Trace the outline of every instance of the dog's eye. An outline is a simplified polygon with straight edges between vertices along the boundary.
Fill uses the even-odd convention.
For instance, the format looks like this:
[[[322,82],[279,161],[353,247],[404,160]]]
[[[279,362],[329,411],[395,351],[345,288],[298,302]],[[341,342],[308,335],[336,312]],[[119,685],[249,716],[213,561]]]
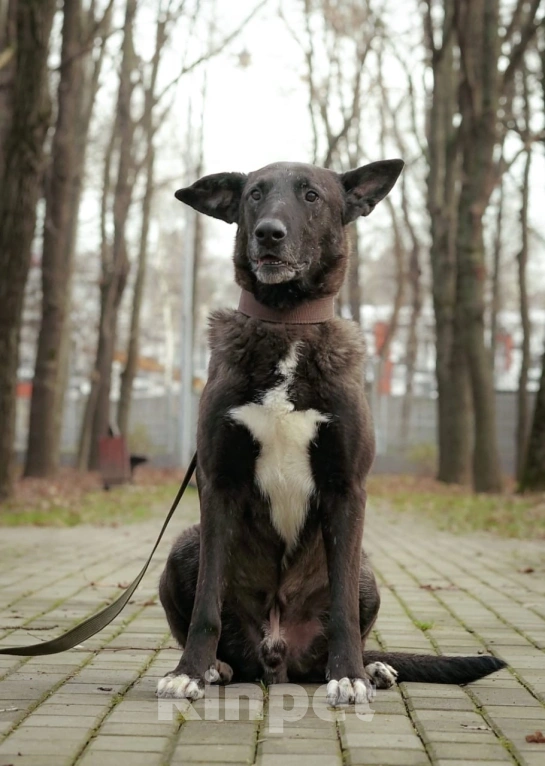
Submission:
[[[252,199],[257,201],[261,199],[261,192],[259,189],[256,189],[252,190],[250,195]]]
[[[314,202],[318,199],[318,195],[315,191],[310,190],[306,192],[305,196],[305,200],[309,202]]]

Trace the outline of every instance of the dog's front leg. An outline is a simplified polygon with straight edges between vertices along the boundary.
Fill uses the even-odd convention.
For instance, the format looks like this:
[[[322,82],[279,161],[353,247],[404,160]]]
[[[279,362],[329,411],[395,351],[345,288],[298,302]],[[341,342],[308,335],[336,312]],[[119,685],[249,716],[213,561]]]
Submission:
[[[375,689],[364,669],[363,662],[359,615],[359,576],[364,512],[366,496],[364,490],[352,490],[346,493],[322,496],[322,530],[327,559],[331,604],[330,611],[327,677],[328,682],[327,697],[329,704],[360,703],[373,698]]]
[[[182,657],[177,667],[158,682],[157,693],[160,697],[183,697],[195,700],[204,697],[205,681],[218,682],[220,675],[216,668],[216,652],[221,630],[221,611],[223,599],[225,566],[229,554],[231,538],[229,520],[235,512],[231,501],[219,492],[205,488],[201,493],[201,533],[198,576],[190,625]]]

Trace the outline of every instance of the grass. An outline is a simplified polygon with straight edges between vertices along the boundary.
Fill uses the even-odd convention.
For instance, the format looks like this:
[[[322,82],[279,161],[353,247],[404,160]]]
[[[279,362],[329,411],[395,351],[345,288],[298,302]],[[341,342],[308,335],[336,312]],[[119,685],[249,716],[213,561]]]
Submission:
[[[433,628],[434,626],[434,622],[424,622],[426,621],[413,620],[414,623],[417,628],[424,632],[429,630]]]
[[[434,522],[439,528],[458,533],[477,531],[486,531],[505,537],[527,539],[545,539],[545,492],[518,496],[511,487],[502,494],[475,494],[468,488],[442,484],[431,479],[415,476],[372,476],[368,483],[369,502],[373,505],[390,508],[397,512],[423,516]]]
[[[31,479],[18,481],[15,497],[0,505],[0,526],[29,526],[70,527],[85,524],[104,526],[116,526],[165,516],[178,490],[180,481],[176,474],[163,472],[150,472],[147,476],[143,468],[138,483],[122,485],[104,492],[96,475],[65,471],[54,481]],[[196,490],[189,486],[181,502],[179,512],[184,514],[184,522],[189,524],[198,520],[198,496]]]
[[[178,489],[182,476],[174,471],[159,471],[143,467],[136,472],[136,483],[113,488],[107,492],[103,491],[97,474],[81,474],[66,469],[54,480],[25,479],[18,482],[14,498],[0,505],[0,526],[22,526],[29,525],[63,527],[87,524],[116,526],[165,516]],[[428,478],[416,476],[381,476],[371,476],[368,483],[368,495],[372,505],[402,513],[422,516],[430,520],[440,528],[457,533],[486,531],[505,537],[533,539],[545,539],[545,493],[516,495],[511,487],[503,494],[495,495],[473,494],[468,488],[445,485]],[[199,519],[198,498],[196,489],[188,488],[179,510],[185,524],[193,523]]]

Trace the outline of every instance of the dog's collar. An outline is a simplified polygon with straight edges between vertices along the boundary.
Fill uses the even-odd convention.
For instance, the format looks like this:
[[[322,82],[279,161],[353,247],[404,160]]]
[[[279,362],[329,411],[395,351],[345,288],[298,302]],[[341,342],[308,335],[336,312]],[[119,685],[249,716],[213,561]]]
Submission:
[[[257,301],[255,297],[248,291],[242,289],[238,311],[248,317],[268,322],[291,324],[318,324],[335,318],[334,297],[328,296],[306,302],[292,309],[277,309],[266,306]]]

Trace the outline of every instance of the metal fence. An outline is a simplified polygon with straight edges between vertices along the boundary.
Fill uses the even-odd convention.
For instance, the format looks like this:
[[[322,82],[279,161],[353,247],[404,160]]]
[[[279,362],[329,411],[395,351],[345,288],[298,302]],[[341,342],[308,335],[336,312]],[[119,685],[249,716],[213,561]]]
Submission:
[[[436,399],[418,396],[412,399],[409,419],[404,423],[404,397],[389,395],[378,395],[370,390],[369,395],[374,418],[377,447],[375,471],[387,473],[422,473],[433,474],[436,456]],[[135,396],[132,403],[130,433],[130,449],[148,455],[154,464],[163,467],[180,465],[180,396],[176,391],[171,395]],[[496,393],[496,404],[499,450],[503,469],[506,474],[513,474],[515,465],[516,393]],[[63,462],[70,464],[76,455],[80,427],[85,401],[84,397],[71,397],[66,401],[62,438]],[[29,399],[20,399],[18,403],[17,424],[17,450],[22,454],[26,447]],[[197,412],[199,396],[193,398],[192,433],[196,435]],[[530,405],[533,409],[535,394],[529,394]]]

